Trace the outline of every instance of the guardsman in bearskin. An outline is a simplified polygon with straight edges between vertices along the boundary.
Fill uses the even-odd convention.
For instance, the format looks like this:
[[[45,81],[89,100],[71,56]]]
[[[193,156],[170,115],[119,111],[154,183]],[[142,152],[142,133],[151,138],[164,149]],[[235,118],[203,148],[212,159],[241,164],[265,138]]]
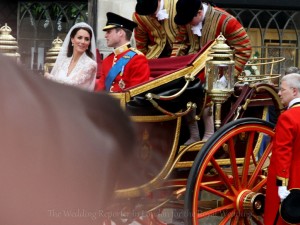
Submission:
[[[144,53],[148,59],[175,56],[182,55],[186,55],[188,46],[187,43],[187,35],[185,27],[177,25],[174,21],[174,17],[176,12],[176,4],[177,0],[137,0],[135,11],[132,17],[133,19],[138,25],[135,31],[134,37],[135,37],[137,49]]]
[[[290,193],[289,189],[300,188],[300,181],[299,177],[300,165],[300,74],[293,73],[284,76],[281,81],[280,89],[278,94],[282,102],[288,109],[279,116],[275,129],[275,136],[273,142],[273,146],[272,153],[268,170],[266,197],[266,204],[264,214],[264,219],[265,225],[284,224],[288,224],[280,216],[276,217],[281,201],[287,197]]]
[[[107,46],[115,48],[113,53],[112,53],[103,60],[101,68],[100,78],[97,83],[95,89],[96,91],[105,90],[111,92],[121,92],[125,89],[136,85],[149,80],[150,74],[150,69],[146,58],[143,53],[135,49],[130,46],[130,41],[134,28],[138,25],[132,21],[111,12],[107,12],[107,21],[106,25],[102,30],[106,32],[105,37],[107,41]]]
[[[190,25],[190,29],[187,30],[190,47],[189,54],[198,52],[200,48],[210,41],[214,40],[222,33],[227,40],[228,45],[234,49],[235,53],[235,74],[238,76],[242,71],[244,66],[251,56],[251,45],[250,40],[243,26],[239,23],[237,19],[222,9],[213,6],[200,0],[178,0],[176,7],[177,13],[174,19],[176,24],[181,25]]]

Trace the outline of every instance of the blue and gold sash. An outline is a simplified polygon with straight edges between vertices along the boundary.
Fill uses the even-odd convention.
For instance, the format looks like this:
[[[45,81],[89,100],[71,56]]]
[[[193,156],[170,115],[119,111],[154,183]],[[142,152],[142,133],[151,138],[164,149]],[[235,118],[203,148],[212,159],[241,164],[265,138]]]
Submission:
[[[120,58],[110,70],[107,76],[105,81],[105,85],[106,91],[109,91],[112,84],[116,77],[121,71],[133,56],[137,54],[137,53],[131,50],[125,54],[122,58]]]

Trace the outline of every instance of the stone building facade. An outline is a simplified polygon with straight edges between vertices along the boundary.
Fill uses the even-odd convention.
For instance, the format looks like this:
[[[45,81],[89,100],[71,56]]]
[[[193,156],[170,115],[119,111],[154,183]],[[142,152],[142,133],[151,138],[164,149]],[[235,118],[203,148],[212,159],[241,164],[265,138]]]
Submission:
[[[94,28],[97,40],[97,45],[104,57],[112,50],[107,48],[102,29],[106,21],[106,12],[111,11],[119,14],[130,19],[135,7],[136,0],[61,0],[57,1],[41,0],[2,0],[0,3],[0,27],[7,23],[12,29],[12,35],[17,38],[19,45],[19,51],[21,55],[21,60],[25,68],[43,73],[42,66],[47,50],[51,49],[52,41],[58,36],[63,39],[69,28],[77,21],[83,21],[87,22]],[[278,72],[282,72],[284,68],[292,65],[299,66],[300,26],[300,0],[281,1],[273,0],[264,1],[258,0],[245,0],[241,1],[231,0],[213,0],[216,5],[225,9],[236,17],[243,24],[251,38],[253,49],[253,53],[262,57],[282,56],[288,59],[277,68]]]

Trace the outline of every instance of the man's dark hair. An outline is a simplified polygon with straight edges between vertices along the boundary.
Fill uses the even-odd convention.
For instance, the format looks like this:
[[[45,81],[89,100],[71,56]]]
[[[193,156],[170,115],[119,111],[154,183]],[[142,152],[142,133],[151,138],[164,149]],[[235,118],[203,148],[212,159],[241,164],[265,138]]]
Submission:
[[[117,31],[122,30],[120,29],[124,30],[126,37],[126,38],[129,42],[132,36],[132,31],[124,28],[115,28]]]

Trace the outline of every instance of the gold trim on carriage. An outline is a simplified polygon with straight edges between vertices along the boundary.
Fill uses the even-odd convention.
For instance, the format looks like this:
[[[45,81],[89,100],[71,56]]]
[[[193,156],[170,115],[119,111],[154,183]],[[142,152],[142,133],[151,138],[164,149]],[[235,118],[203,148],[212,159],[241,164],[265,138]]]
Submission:
[[[273,128],[274,124],[270,123],[270,108],[278,115],[283,108],[277,94],[277,85],[272,81],[280,76],[272,73],[275,64],[285,59],[255,59],[255,62],[249,62],[248,66],[261,66],[264,71],[268,65],[273,68],[265,75],[249,76],[245,74],[237,79],[233,73],[234,63],[231,50],[226,47],[224,38],[221,34],[217,40],[208,44],[196,55],[185,56],[165,59],[149,60],[150,68],[158,68],[158,73],[153,69],[152,74],[155,74],[150,81],[128,89],[121,93],[112,93],[120,102],[125,111],[129,113],[135,125],[139,142],[132,159],[127,162],[129,166],[127,170],[120,171],[120,177],[115,196],[115,202],[110,209],[111,213],[125,210],[127,218],[111,218],[107,221],[126,221],[119,224],[129,224],[133,221],[149,224],[166,224],[158,218],[165,208],[181,208],[185,214],[186,224],[205,224],[210,218],[215,217],[222,224],[232,221],[239,223],[259,223],[262,219],[267,171],[272,146],[271,141],[274,134]],[[183,145],[182,138],[185,134],[184,123],[184,116],[196,109],[198,118],[201,122],[201,114],[207,98],[211,98],[215,108],[215,119],[216,131],[208,141],[200,141],[187,145]],[[167,71],[162,71],[161,64],[167,64],[171,69]],[[219,85],[220,79],[226,80],[226,86]],[[200,78],[200,74],[206,74],[206,81]]]

